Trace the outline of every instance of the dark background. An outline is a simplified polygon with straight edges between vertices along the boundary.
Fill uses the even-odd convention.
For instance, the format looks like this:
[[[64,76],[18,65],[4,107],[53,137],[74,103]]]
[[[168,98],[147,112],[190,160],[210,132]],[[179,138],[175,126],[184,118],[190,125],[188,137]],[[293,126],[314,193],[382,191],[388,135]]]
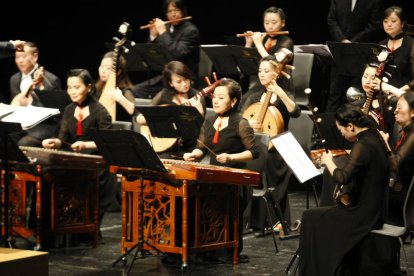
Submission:
[[[0,40],[20,39],[36,42],[40,49],[39,63],[47,69],[60,77],[65,88],[65,73],[72,68],[87,68],[96,78],[99,64],[103,55],[107,50],[104,43],[111,41],[112,37],[117,35],[118,26],[124,21],[128,22],[132,27],[131,39],[138,43],[145,43],[149,32],[140,30],[139,26],[147,24],[154,17],[166,18],[161,10],[163,0],[153,0],[149,1],[57,1],[52,5],[34,1],[26,2],[15,1],[2,8],[0,19]],[[299,0],[265,1],[261,0],[251,1],[219,0],[205,1],[187,0],[188,14],[193,16],[193,22],[199,27],[202,44],[221,44],[226,43],[223,36],[241,33],[247,30],[262,31],[262,13],[268,6],[275,5],[281,8],[285,11],[287,18],[287,29],[296,44],[323,43],[330,39],[326,22],[326,17],[330,0],[305,1]],[[17,71],[13,57],[0,60],[0,96],[2,101],[8,94],[8,81],[11,75]],[[408,23],[414,24],[413,0],[384,0],[384,6],[399,5],[405,9],[408,19]],[[134,82],[140,81],[133,76]]]

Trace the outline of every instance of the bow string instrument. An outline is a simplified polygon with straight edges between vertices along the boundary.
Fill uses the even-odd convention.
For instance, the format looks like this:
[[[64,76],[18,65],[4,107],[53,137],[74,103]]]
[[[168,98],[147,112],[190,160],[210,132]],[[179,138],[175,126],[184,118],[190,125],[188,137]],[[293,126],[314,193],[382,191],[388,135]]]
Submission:
[[[124,45],[128,41],[127,36],[129,24],[125,22],[120,25],[118,32],[122,35],[121,39],[115,37],[112,39],[116,41],[114,48],[114,53],[112,60],[112,65],[110,73],[101,94],[99,101],[107,110],[111,116],[113,122],[116,120],[116,102],[109,95],[116,89],[117,83],[117,77],[118,65],[120,56],[121,48],[125,51]]]
[[[322,122],[322,118],[318,117],[317,113],[319,108],[313,106],[312,102],[310,101],[310,97],[311,89],[306,87],[305,92],[308,99],[308,108],[312,114],[312,119],[314,123],[315,128],[321,140],[322,146],[323,144],[323,149],[311,150],[311,158],[316,167],[319,168],[321,167],[321,157],[325,151],[325,153],[331,152],[333,156],[341,156],[349,154],[345,150],[337,149],[329,150],[326,141],[321,132],[319,126]],[[352,203],[352,185],[341,185],[340,187],[336,186],[333,193],[333,198],[337,204],[343,207],[350,207]]]
[[[152,136],[150,129],[147,125],[141,125],[140,132],[142,134],[150,141],[153,147],[154,151],[158,153],[163,152],[171,148],[178,142],[179,138],[160,138]],[[213,74],[214,82],[212,83],[206,75],[205,80],[207,82],[208,86],[204,88],[194,96],[181,103],[181,105],[190,106],[192,105],[192,103],[202,97],[211,95],[214,91],[215,88],[219,85],[222,80],[227,79],[225,78],[217,79],[217,75],[214,71]]]
[[[284,131],[284,123],[283,118],[279,110],[275,106],[271,106],[270,101],[274,91],[267,89],[264,101],[260,102],[254,103],[247,108],[243,113],[243,117],[249,120],[254,120],[261,124],[262,126],[261,132],[268,134],[273,137],[277,135]],[[275,81],[281,75],[289,79],[290,75],[284,71],[283,71],[285,67],[292,70],[295,68],[288,64],[292,59],[294,57],[292,52],[285,48],[282,48],[275,54],[277,62],[270,60],[270,64],[271,62],[275,68]]]

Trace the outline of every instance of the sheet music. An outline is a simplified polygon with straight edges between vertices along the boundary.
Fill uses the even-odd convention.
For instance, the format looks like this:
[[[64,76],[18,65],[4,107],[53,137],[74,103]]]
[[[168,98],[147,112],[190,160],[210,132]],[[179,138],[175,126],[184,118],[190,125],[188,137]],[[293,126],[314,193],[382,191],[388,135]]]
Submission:
[[[310,159],[303,150],[299,143],[290,131],[288,131],[279,135],[271,140],[271,141],[300,182],[303,183],[312,178],[322,173],[316,169],[316,168]]]
[[[13,106],[4,104],[0,104],[0,115],[1,121],[6,122],[20,123],[24,130],[29,129],[34,126],[40,123],[50,117],[56,115],[60,113],[59,109],[39,107],[29,105],[25,107],[17,106]],[[2,113],[4,117],[1,118]]]

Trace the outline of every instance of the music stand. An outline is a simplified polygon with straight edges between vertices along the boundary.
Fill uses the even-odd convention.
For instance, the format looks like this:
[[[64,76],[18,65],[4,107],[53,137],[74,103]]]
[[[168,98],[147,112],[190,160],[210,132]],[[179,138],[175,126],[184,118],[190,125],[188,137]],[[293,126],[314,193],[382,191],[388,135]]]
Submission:
[[[352,143],[345,139],[341,134],[338,129],[337,130],[333,111],[328,113],[323,113],[319,114],[319,118],[323,119],[319,124],[319,129],[323,138],[325,139],[325,144],[329,150],[346,149],[352,149]]]
[[[126,253],[120,256],[113,264],[114,267],[120,261],[127,262],[127,257],[135,248],[136,251],[127,271],[128,275],[139,252],[141,258],[145,258],[145,252],[144,245],[146,245],[159,253],[163,253],[162,251],[144,239],[144,180],[152,179],[156,179],[159,174],[168,172],[161,161],[144,136],[131,130],[108,130],[90,129],[92,138],[95,143],[102,154],[106,162],[110,165],[116,166],[137,168],[142,169],[139,176],[140,182],[140,217],[139,240],[132,248],[128,249]]]
[[[242,74],[247,75],[253,75],[257,74],[260,60],[261,58],[259,54],[255,48],[248,48],[240,46],[234,45],[201,45],[201,49],[205,52],[212,62],[216,70],[219,74],[226,75],[238,75]]]
[[[13,175],[10,173],[9,164],[9,160],[25,163],[29,162],[28,158],[24,155],[14,141],[10,138],[9,134],[12,133],[21,131],[22,129],[21,125],[18,123],[0,122],[0,157],[2,161],[2,166],[4,170],[4,190],[1,192],[4,192],[4,216],[0,216],[5,218],[4,223],[4,237],[2,237],[2,230],[0,233],[1,241],[3,241],[11,248],[12,246],[10,238],[10,230],[12,226],[8,224],[10,219],[9,208],[9,182],[13,179]]]
[[[338,72],[342,75],[356,77],[360,77],[364,70],[364,66],[369,63],[376,59],[376,57],[384,48],[383,46],[373,43],[349,43],[331,42],[327,42],[327,44],[335,62]]]
[[[156,43],[138,43],[133,46],[129,48],[129,52],[124,54],[127,61],[127,71],[142,71],[159,72],[163,71],[164,65],[173,60],[173,58],[166,47],[160,44]]]
[[[63,112],[66,106],[72,102],[69,96],[68,95],[66,90],[56,89],[46,89],[42,90],[35,88],[34,90],[35,94],[39,99],[43,107],[59,109],[60,113],[63,114]]]
[[[191,106],[173,105],[169,106],[139,106],[138,111],[142,113],[146,120],[148,126],[149,126],[152,136],[162,138],[179,138],[183,140],[197,139],[203,122],[203,118],[196,108]]]

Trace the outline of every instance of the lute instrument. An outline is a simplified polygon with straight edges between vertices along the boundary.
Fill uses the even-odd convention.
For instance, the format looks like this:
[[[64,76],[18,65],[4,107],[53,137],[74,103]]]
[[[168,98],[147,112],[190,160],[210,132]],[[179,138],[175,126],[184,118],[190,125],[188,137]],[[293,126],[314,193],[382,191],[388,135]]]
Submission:
[[[113,122],[116,120],[116,102],[109,96],[116,88],[117,84],[117,80],[118,62],[120,55],[120,50],[127,41],[127,35],[129,24],[125,22],[120,25],[118,32],[123,36],[121,40],[116,38],[116,43],[113,50],[115,54],[113,54],[111,71],[100,96],[99,101],[106,109],[111,116]]]
[[[284,131],[284,123],[283,118],[279,110],[274,106],[269,106],[271,98],[273,94],[272,90],[267,90],[264,101],[254,103],[247,108],[243,113],[243,117],[249,120],[254,120],[261,124],[262,128],[261,132],[268,134],[272,137],[277,135]],[[287,78],[291,77],[285,72],[282,70],[286,67],[290,69],[294,69],[294,67],[287,64],[293,57],[293,53],[286,48],[282,48],[275,54],[277,62],[271,61],[275,68],[275,80],[281,75]]]

